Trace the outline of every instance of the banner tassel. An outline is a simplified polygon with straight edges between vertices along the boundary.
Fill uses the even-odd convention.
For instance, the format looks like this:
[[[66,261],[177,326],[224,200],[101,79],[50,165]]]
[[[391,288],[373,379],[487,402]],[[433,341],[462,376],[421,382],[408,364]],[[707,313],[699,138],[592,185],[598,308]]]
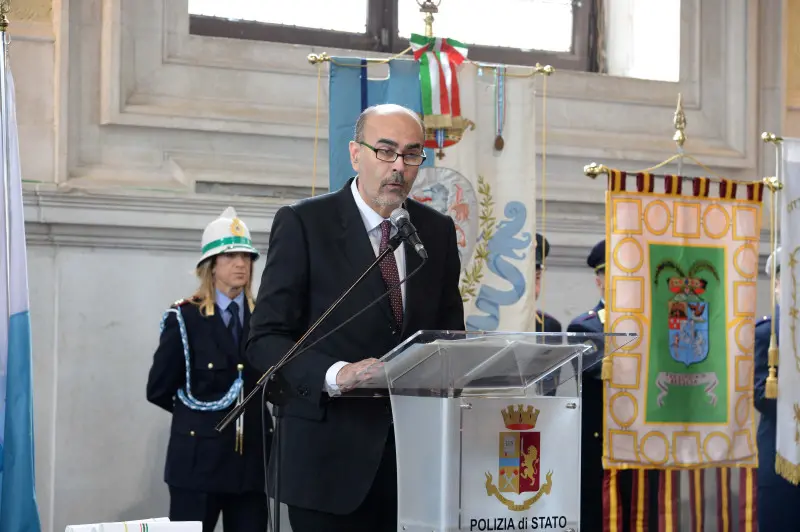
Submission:
[[[607,355],[609,356],[604,357],[601,368],[601,379],[606,381],[611,380],[613,364],[612,365],[611,355]]]
[[[778,363],[778,351],[776,337],[773,325],[773,329],[770,340],[770,345],[768,351],[769,374],[766,380],[766,385],[765,394],[767,399],[777,399],[778,393],[777,369]]]

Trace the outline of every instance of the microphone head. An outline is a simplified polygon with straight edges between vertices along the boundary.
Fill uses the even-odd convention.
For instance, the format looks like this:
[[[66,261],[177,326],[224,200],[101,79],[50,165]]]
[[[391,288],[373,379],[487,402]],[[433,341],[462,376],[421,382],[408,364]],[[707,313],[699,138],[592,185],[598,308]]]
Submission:
[[[402,223],[410,221],[410,217],[408,212],[402,208],[396,208],[390,215],[390,219],[391,223],[397,227]]]

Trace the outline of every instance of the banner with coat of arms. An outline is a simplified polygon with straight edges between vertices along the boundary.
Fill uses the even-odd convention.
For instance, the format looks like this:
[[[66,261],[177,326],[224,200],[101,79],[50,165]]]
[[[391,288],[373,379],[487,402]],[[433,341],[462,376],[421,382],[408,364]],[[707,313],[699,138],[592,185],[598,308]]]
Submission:
[[[362,58],[333,57],[330,65],[329,110],[330,190],[338,190],[352,174],[347,145],[353,137],[353,128],[361,111],[370,106],[383,103],[400,104],[421,114],[427,128],[426,151],[427,159],[420,169],[410,197],[451,216],[455,224],[462,271],[460,286],[465,305],[466,325],[469,330],[534,331],[536,326],[536,304],[533,290],[535,281],[536,183],[536,125],[534,77],[530,68],[513,69],[500,65],[482,66],[466,61],[467,48],[454,39],[427,37],[414,34],[411,41],[415,59],[393,59],[388,62],[389,75],[376,72],[373,80],[368,61]],[[384,71],[387,65],[372,65]]]
[[[779,321],[775,322],[778,336],[777,452],[776,471],[793,484],[800,484],[800,253],[800,139],[785,138],[782,142],[784,175],[779,212],[780,222],[780,274]]]
[[[467,130],[461,139],[436,156],[433,166],[421,168],[411,194],[413,198],[451,216],[455,222],[462,267],[461,290],[465,303],[466,326],[470,330],[534,331],[535,325],[535,298],[533,294],[535,277],[536,187],[536,124],[534,78],[529,73],[517,74],[508,67],[482,67],[473,63],[462,63],[452,71],[459,81],[450,84],[450,98],[459,100],[460,117],[453,117],[455,122],[474,121],[474,130]],[[448,145],[446,137],[435,132],[431,146]]]
[[[670,469],[731,466],[754,467],[757,463],[752,395],[753,347],[763,184],[676,176],[630,175],[611,169],[607,194],[606,263],[607,332],[637,333],[638,338],[604,361],[604,377],[608,381],[604,398],[604,466],[608,469],[645,468]]]

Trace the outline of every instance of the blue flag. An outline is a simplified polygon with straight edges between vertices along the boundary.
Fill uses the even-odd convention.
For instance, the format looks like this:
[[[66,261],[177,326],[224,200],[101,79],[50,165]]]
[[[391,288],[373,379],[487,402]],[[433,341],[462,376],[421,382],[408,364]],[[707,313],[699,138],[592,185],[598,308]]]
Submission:
[[[2,295],[0,309],[3,318],[0,322],[0,532],[41,532],[41,527],[34,487],[34,453],[31,334],[30,327],[26,248],[22,193],[22,186],[15,107],[15,94],[12,75],[7,70],[7,102],[8,116],[0,116],[0,120],[8,123],[8,146],[3,146],[0,135],[0,168],[8,171],[8,192],[0,185],[0,210],[8,209],[8,216],[0,215],[0,291]],[[6,244],[9,252],[6,260]]]
[[[396,59],[389,62],[389,76],[385,79],[368,79],[368,68],[366,59],[348,57],[334,57],[330,64],[329,87],[329,191],[339,190],[355,173],[352,168],[349,157],[348,144],[354,137],[354,128],[359,115],[366,108],[377,104],[390,103],[401,105],[419,113],[423,110],[419,77],[419,62],[407,59]],[[433,151],[428,149],[424,166],[433,166]]]

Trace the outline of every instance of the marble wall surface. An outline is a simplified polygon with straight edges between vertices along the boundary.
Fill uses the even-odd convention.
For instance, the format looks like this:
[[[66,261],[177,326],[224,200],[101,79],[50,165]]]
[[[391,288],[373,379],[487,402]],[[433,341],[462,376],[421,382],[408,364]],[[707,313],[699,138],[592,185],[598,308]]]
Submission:
[[[274,212],[281,205],[314,191],[323,193],[327,178],[327,100],[321,103],[320,130],[316,132],[317,70],[305,60],[309,52],[349,53],[273,43],[219,39],[189,35],[187,0],[15,0],[11,19],[12,65],[17,87],[24,178],[34,342],[37,486],[44,530],[62,530],[67,524],[167,514],[167,491],[161,480],[169,418],[144,400],[144,387],[162,312],[172,301],[190,294],[202,228],[228,205],[234,205],[264,249]],[[679,91],[687,112],[689,152],[721,173],[738,179],[772,174],[772,152],[758,140],[761,130],[782,131],[785,117],[781,31],[782,3],[749,0],[681,0],[681,80],[675,83],[558,71],[548,82],[547,234],[552,246],[542,306],[565,323],[597,301],[584,256],[604,232],[603,182],[586,179],[582,166],[594,161],[626,169],[647,167],[673,154],[672,115]],[[761,288],[760,312],[769,309],[766,284]],[[315,135],[318,139],[317,175],[313,176]]]

